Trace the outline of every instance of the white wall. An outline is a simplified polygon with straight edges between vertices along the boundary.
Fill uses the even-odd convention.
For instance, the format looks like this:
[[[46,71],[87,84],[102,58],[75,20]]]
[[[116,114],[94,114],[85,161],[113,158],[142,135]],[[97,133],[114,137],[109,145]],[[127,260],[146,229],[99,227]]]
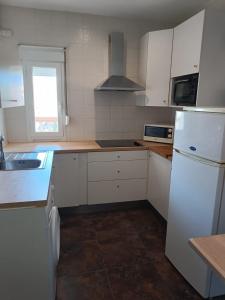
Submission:
[[[66,140],[72,140],[114,138],[141,138],[143,131],[144,122],[169,122],[171,118],[171,110],[164,108],[150,108],[136,107],[134,93],[94,93],[94,88],[108,76],[108,34],[112,31],[121,31],[125,33],[127,48],[127,76],[134,80],[137,80],[139,38],[146,32],[152,29],[147,24],[132,21],[106,17],[86,15],[71,13],[54,12],[1,6],[0,11],[0,26],[13,30],[13,37],[9,39],[0,39],[0,59],[8,60],[12,62],[18,60],[17,44],[26,44],[56,46],[62,46],[67,47],[67,81],[68,107],[71,123],[66,129]],[[28,141],[26,122],[25,107],[5,109],[5,119],[8,141]]]

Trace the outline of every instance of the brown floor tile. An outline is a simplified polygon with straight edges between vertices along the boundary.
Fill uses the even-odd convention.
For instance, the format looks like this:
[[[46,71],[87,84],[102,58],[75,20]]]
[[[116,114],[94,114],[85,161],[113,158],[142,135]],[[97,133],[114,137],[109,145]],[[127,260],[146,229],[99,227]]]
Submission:
[[[164,299],[177,300],[199,300],[202,298],[197,295],[191,287],[186,284],[183,280],[179,281],[176,280],[176,277],[170,277],[167,281],[163,279],[157,268],[154,264],[148,263],[144,263],[138,261],[136,265],[127,266],[123,267],[119,267],[109,270],[109,277],[113,294],[115,299],[126,300],[130,299],[141,300],[149,299],[160,300]]]
[[[111,241],[99,241],[100,248],[102,252],[105,267],[109,267],[118,266],[124,265],[131,264],[137,260],[137,258],[143,257],[145,255],[146,249],[138,235],[133,234],[127,237],[122,236],[122,237],[115,239]]]
[[[111,291],[108,284],[107,275],[105,271],[97,271],[99,272],[94,272],[86,274],[81,275],[76,277],[67,275],[58,277],[57,286],[57,300],[113,300],[112,296]]]
[[[98,270],[103,269],[103,260],[99,246],[97,242],[90,240],[92,241],[73,242],[73,247],[69,248],[71,249],[61,254],[59,263],[58,268],[58,275],[78,275],[83,273],[92,272]],[[63,244],[62,247],[63,249]]]
[[[169,262],[165,255],[166,224],[158,214],[151,208],[142,208],[140,209],[132,209],[102,213],[66,216],[62,219],[61,242],[61,255],[58,267],[57,292],[57,300],[198,300],[202,299]],[[225,300],[225,297],[220,297],[215,300]]]

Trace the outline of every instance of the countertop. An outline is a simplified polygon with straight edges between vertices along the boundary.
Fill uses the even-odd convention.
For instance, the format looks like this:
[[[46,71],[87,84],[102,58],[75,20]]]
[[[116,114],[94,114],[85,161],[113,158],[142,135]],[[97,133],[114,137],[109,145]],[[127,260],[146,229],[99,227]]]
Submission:
[[[65,142],[49,142],[27,143],[8,143],[5,147],[5,152],[31,152],[50,151],[54,151],[55,153],[82,152],[98,152],[103,151],[101,152],[116,151],[131,151],[146,150],[150,150],[168,159],[172,160],[172,145],[160,143],[150,142],[146,142],[142,140],[137,141],[143,146],[136,147],[118,148],[120,147],[112,148],[102,148],[94,141],[87,141]]]
[[[45,168],[43,169],[12,171],[0,171],[0,186],[4,188],[0,188],[0,209],[6,208],[31,207],[36,207],[45,206],[47,203],[48,194],[53,158],[53,153],[61,153],[84,152],[128,151],[149,150],[158,154],[167,159],[172,159],[172,145],[151,142],[137,141],[142,144],[142,146],[121,148],[118,147],[114,148],[102,148],[94,141],[81,141],[79,142],[52,142],[30,143],[9,143],[4,148],[6,152],[34,152],[49,151]]]
[[[222,235],[213,235],[208,237],[204,237],[194,238],[190,240],[190,243],[193,248],[210,266],[225,280],[225,234],[220,234]]]
[[[23,207],[37,207],[46,206],[48,197],[49,186],[51,175],[52,166],[53,158],[53,151],[48,152],[45,168],[41,169],[24,170],[10,171],[0,171],[0,209],[14,208]]]

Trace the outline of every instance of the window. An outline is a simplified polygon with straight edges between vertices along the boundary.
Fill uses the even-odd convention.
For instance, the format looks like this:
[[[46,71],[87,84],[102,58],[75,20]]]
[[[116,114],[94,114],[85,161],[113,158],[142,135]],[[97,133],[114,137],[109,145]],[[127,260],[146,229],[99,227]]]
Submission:
[[[64,121],[65,117],[64,106],[64,49],[58,48],[21,46],[20,53],[24,69],[25,94],[25,98],[27,110],[28,130],[31,139],[61,139],[64,134]]]

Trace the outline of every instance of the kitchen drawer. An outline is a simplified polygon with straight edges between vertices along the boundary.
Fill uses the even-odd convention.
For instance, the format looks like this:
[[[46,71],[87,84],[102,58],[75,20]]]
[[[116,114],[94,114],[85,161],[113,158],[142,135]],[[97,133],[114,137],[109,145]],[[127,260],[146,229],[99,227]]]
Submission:
[[[147,158],[147,151],[142,151],[144,150],[140,151],[121,151],[103,152],[92,152],[88,153],[88,162],[97,162],[108,161],[127,160],[146,160]]]
[[[147,176],[147,162],[144,160],[132,160],[130,161],[123,161],[101,162],[93,162],[88,164],[88,181],[114,180],[117,179],[125,179],[146,178]]]
[[[88,182],[88,204],[97,204],[110,203],[130,201],[141,200],[147,199],[146,198],[147,183],[146,179],[132,179],[128,180],[122,180],[108,181]]]

